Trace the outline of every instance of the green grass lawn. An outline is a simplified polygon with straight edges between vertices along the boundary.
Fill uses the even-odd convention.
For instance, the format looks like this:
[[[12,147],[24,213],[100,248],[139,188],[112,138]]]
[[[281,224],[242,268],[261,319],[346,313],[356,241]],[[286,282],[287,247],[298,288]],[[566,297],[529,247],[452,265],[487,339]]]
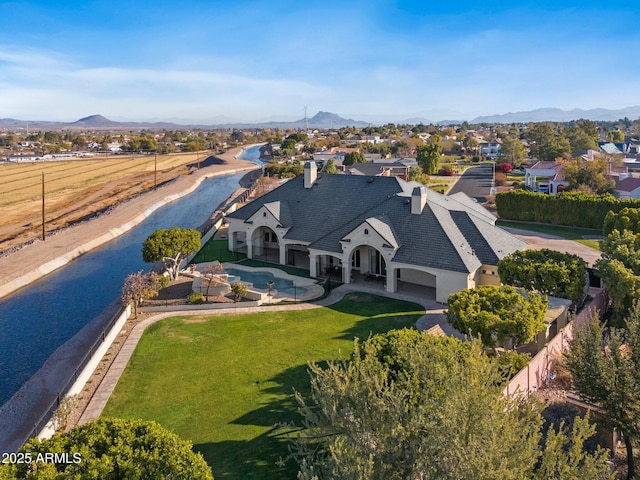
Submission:
[[[246,255],[236,252],[230,252],[228,249],[228,240],[216,240],[212,239],[207,242],[195,256],[192,261],[195,263],[203,263],[217,260],[221,262],[236,261],[246,258]]]
[[[287,431],[273,427],[280,422],[300,422],[292,390],[307,394],[310,388],[306,362],[346,358],[351,354],[354,337],[365,339],[371,334],[413,325],[424,311],[419,305],[358,292],[329,307],[309,310],[216,316],[174,317],[160,321],[147,329],[105,409],[103,416],[152,419],[194,443],[194,449],[203,453],[216,479],[295,479],[297,470],[292,461],[280,468],[275,462],[287,456]]]
[[[584,239],[583,236],[602,236],[602,230],[581,228],[577,227],[568,227],[555,225],[521,222],[502,220],[498,220],[496,225],[515,228],[554,235],[580,243],[596,250],[600,249],[600,240]]]

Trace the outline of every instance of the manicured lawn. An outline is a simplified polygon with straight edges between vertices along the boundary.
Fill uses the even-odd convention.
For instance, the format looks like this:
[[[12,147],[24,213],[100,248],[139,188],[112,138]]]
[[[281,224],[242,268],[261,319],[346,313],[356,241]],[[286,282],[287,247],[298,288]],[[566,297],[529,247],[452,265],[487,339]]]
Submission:
[[[583,236],[602,236],[601,230],[572,227],[533,223],[519,222],[503,220],[498,220],[496,225],[515,228],[554,235],[580,243],[596,250],[600,250],[600,244],[599,240],[588,239],[584,239]]]
[[[307,395],[309,386],[307,362],[349,358],[355,337],[366,339],[370,334],[413,325],[424,311],[419,305],[357,292],[330,307],[298,311],[216,316],[174,317],[160,321],[147,329],[102,416],[153,419],[194,443],[194,448],[203,453],[216,479],[296,479],[297,468],[291,461],[283,468],[276,464],[279,458],[287,456],[287,431],[273,426],[282,422],[300,423],[293,394],[294,389]]]

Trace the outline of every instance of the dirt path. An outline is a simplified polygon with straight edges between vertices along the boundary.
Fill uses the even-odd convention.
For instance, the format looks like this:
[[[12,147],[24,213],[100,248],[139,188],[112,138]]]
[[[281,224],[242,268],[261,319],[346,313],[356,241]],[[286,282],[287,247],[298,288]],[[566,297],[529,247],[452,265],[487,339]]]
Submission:
[[[158,188],[121,202],[100,216],[65,229],[47,237],[46,241],[38,240],[18,250],[0,257],[0,298],[5,296],[59,268],[75,258],[117,237],[142,221],[155,209],[194,190],[205,178],[249,171],[258,168],[255,163],[236,159],[242,150],[238,148],[218,156],[219,162],[194,171],[188,175],[179,175]],[[80,215],[81,219],[102,208],[95,202],[96,196],[89,194],[88,198],[93,201],[84,202],[84,210]],[[133,195],[133,191],[140,192],[138,188],[126,189],[126,180],[118,185],[108,185],[113,189],[120,188],[129,193],[125,197]]]

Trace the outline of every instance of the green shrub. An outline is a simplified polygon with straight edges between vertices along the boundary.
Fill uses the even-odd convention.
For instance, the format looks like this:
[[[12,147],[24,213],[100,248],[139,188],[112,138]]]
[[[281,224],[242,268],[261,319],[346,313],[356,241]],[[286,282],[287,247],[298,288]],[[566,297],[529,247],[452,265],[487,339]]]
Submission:
[[[500,374],[505,380],[509,380],[515,376],[518,372],[527,366],[531,359],[530,355],[526,353],[521,353],[511,350],[507,350],[496,355],[496,362],[497,362]]]
[[[270,176],[281,178],[287,178],[294,177],[303,173],[303,167],[301,164],[287,165],[283,165],[275,163],[271,163],[264,166],[265,175]]]
[[[231,289],[235,296],[235,302],[239,302],[242,298],[243,296],[247,294],[248,290],[248,289],[247,285],[241,282],[235,282],[230,285]]]
[[[192,304],[201,304],[204,302],[204,298],[202,293],[196,293],[194,292],[190,294],[189,299],[189,303]]]

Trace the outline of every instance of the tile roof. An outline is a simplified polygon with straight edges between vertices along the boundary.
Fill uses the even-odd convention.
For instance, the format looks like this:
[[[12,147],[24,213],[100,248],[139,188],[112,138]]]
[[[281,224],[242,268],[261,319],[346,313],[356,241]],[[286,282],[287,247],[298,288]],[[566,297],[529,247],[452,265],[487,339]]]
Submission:
[[[393,258],[395,262],[460,272],[472,272],[482,264],[496,264],[498,259],[525,247],[526,243],[494,225],[495,217],[463,193],[447,197],[428,189],[426,205],[420,214],[411,214],[411,193],[418,183],[406,182],[396,177],[382,177],[320,174],[312,189],[304,189],[302,174],[227,216],[231,218],[247,220],[263,205],[273,205],[279,201],[281,221],[287,204],[292,226],[287,232],[285,238],[309,244],[309,248],[328,252],[343,253],[340,241],[366,221],[396,251]]]
[[[632,177],[628,177],[622,180],[616,179],[615,190],[626,192],[631,192],[639,188],[640,188],[640,178]]]
[[[552,161],[539,161],[527,169],[531,170],[552,169],[556,169],[559,165],[563,165]]]

